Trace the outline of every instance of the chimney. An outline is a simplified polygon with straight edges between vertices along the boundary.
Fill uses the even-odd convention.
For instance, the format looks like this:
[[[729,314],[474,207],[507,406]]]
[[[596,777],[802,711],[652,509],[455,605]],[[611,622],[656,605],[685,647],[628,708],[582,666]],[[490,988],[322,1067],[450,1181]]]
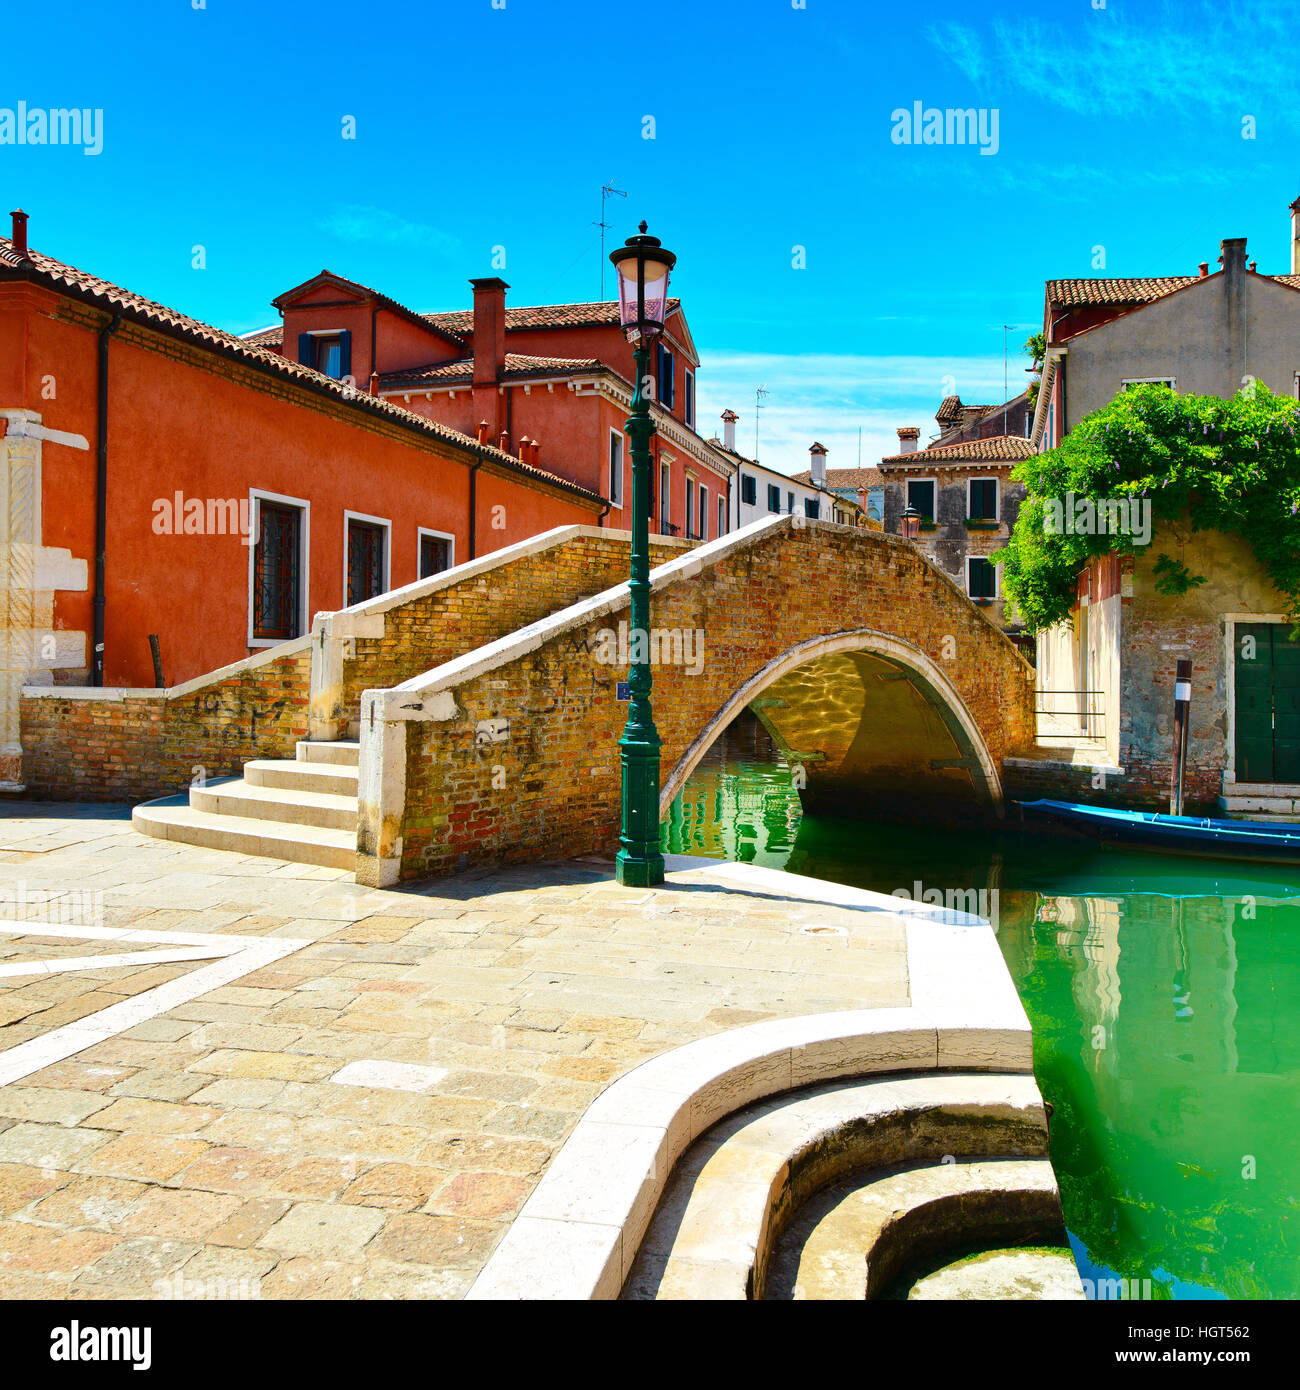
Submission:
[[[499,436],[498,446],[501,452],[508,454],[510,453],[510,436],[508,431],[502,431]]]
[[[477,428],[477,441],[481,444],[486,445],[489,441],[489,426],[487,420],[481,420]]]
[[[1300,276],[1300,198],[1298,198],[1290,205],[1292,242],[1291,247],[1291,274]]]
[[[1243,271],[1246,266],[1246,238],[1230,238],[1221,241],[1221,253],[1218,259],[1225,272],[1230,273]]]
[[[1257,261],[1253,259],[1249,262],[1248,268],[1252,274],[1257,272]]]
[[[825,486],[826,480],[826,448],[818,442],[814,442],[810,448],[811,470],[811,481],[818,486]]]
[[[898,427],[897,432],[899,443],[899,454],[905,454],[917,451],[920,429],[916,427]]]
[[[1202,261],[1198,266],[1198,274],[1200,278],[1206,278],[1209,273],[1208,262]]]
[[[505,364],[505,295],[508,285],[498,277],[470,280],[473,290],[473,356],[472,391],[474,412],[487,419],[490,437],[495,437],[504,424],[501,416],[498,383]]]
[[[20,258],[26,258],[28,254],[27,231],[28,214],[21,210],[13,210],[11,214],[12,222],[11,239],[13,252]]]
[[[541,445],[535,438],[531,445],[531,461],[534,467],[540,468],[541,464]]]
[[[723,445],[727,449],[735,453],[735,427],[739,418],[737,414],[729,409],[723,412],[721,417],[724,423]]]

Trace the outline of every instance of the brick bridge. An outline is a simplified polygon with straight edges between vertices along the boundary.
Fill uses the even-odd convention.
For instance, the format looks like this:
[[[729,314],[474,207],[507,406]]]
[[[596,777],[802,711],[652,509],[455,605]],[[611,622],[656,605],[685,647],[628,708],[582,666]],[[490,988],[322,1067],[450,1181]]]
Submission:
[[[891,537],[783,515],[668,560],[652,573],[652,629],[660,639],[653,700],[661,740],[662,811],[717,736],[742,709],[752,705],[806,776],[805,805],[864,811],[903,805],[909,810],[1001,810],[1000,760],[1034,746],[1033,671],[1003,634],[909,544]],[[628,710],[617,689],[626,672],[613,639],[629,616],[626,585],[619,585],[388,690],[366,690],[360,705],[358,879],[375,884],[450,872],[480,862],[613,851],[619,833],[620,771],[617,742]]]
[[[627,534],[569,526],[340,612],[317,615],[311,635],[170,691],[26,690],[22,705],[24,777],[37,794],[130,799],[182,793],[135,809],[137,826],[161,837],[354,869],[359,882],[379,885],[456,871],[474,864],[614,851],[618,835],[625,656],[617,639],[628,619]],[[654,708],[662,745],[663,810],[711,744],[741,710],[751,707],[805,778],[804,806],[868,814],[1000,814],[1003,758],[1034,757],[1034,672],[996,626],[911,545],[891,536],[779,515],[703,546],[653,537]]]

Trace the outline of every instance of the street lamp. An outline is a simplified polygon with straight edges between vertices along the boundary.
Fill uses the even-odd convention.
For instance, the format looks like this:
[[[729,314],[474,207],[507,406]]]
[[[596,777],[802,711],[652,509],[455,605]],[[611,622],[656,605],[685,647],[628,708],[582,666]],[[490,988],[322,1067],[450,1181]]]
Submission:
[[[616,874],[618,882],[629,886],[653,886],[664,882],[664,862],[659,839],[659,759],[661,744],[653,719],[651,700],[652,676],[649,660],[649,516],[651,473],[650,439],[655,432],[646,391],[651,345],[662,331],[667,314],[669,274],[677,258],[649,234],[643,220],[638,233],[609,255],[618,275],[620,322],[634,348],[635,390],[626,427],[632,466],[632,541],[630,565],[629,714],[620,742],[622,773],[622,820]]]
[[[921,515],[915,508],[909,505],[902,513],[902,535],[904,539],[915,541],[919,535]]]

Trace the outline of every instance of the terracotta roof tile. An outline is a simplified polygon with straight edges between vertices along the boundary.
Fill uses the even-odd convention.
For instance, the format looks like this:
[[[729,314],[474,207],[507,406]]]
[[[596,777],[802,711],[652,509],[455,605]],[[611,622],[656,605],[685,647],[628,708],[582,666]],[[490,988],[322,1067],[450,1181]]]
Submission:
[[[505,313],[505,326],[507,331],[519,329],[616,325],[620,322],[618,301],[598,301],[585,303],[507,307]],[[473,332],[473,309],[426,314],[422,317],[443,331],[459,335]],[[681,307],[679,298],[669,298],[668,313],[676,312]]]
[[[884,483],[884,476],[878,468],[868,467],[866,468],[830,469],[826,470],[825,486],[830,490],[881,487]],[[811,483],[811,470],[805,470],[792,476],[795,481],[807,484]]]
[[[932,462],[936,464],[984,461],[997,462],[1014,462],[1031,456],[1037,452],[1030,440],[1019,436],[1005,435],[966,441],[947,445],[938,445],[909,453],[887,456],[882,459],[882,465],[903,465],[921,462]]]
[[[1194,282],[1199,276],[1183,276],[1116,279],[1073,279],[1051,280],[1046,283],[1047,302],[1061,307],[1145,304]]]
[[[381,387],[396,388],[405,386],[442,385],[457,381],[473,381],[473,358],[468,356],[450,361],[407,370],[383,374],[380,379]],[[599,359],[569,359],[506,353],[503,376],[508,377],[557,375],[601,369],[603,365]]]
[[[568,491],[594,499],[599,495],[570,480],[528,464],[489,445],[482,445],[468,436],[318,372],[257,343],[206,324],[142,296],[30,249],[25,260],[16,256],[8,239],[0,237],[0,278],[30,277],[58,292],[65,292],[102,308],[119,310],[131,319],[227,355],[336,398],[354,408],[384,415],[413,430]]]

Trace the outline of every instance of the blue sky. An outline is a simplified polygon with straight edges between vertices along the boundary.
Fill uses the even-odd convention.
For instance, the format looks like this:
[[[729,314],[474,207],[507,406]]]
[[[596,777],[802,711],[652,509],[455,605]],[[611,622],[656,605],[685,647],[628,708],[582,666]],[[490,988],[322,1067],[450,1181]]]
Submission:
[[[758,446],[765,463],[795,472],[814,437],[829,446],[831,467],[866,462],[894,449],[896,425],[918,424],[927,438],[940,396],[954,389],[970,402],[1001,399],[1004,322],[1014,349],[1040,321],[1045,278],[1194,272],[1224,237],[1244,235],[1263,272],[1289,270],[1288,204],[1300,191],[1300,130],[1289,3],[1211,0],[928,0],[923,6],[858,0],[656,0],[653,48],[636,49],[632,7],[570,0],[396,0],[381,7],[234,0],[147,0],[127,7],[51,0],[40,7],[40,35],[0,68],[0,106],[102,108],[104,150],[0,145],[0,197],[29,211],[33,246],[235,332],[272,323],[271,297],[327,266],[422,310],[468,307],[468,277],[492,273],[493,247],[504,247],[511,303],[590,299],[600,293],[599,188],[609,179],[630,196],[608,201],[611,239],[628,235],[642,216],[680,256],[675,282],[702,356],[698,409],[704,431],[726,406],[741,414],[740,446],[753,449],[755,387],[767,386]],[[997,111],[999,146],[895,144],[892,112],[922,106]],[[1024,384],[1025,359],[1012,352],[1011,392]],[[356,139],[342,139],[343,117],[355,117]],[[193,246],[204,247],[206,269],[191,268]]]

